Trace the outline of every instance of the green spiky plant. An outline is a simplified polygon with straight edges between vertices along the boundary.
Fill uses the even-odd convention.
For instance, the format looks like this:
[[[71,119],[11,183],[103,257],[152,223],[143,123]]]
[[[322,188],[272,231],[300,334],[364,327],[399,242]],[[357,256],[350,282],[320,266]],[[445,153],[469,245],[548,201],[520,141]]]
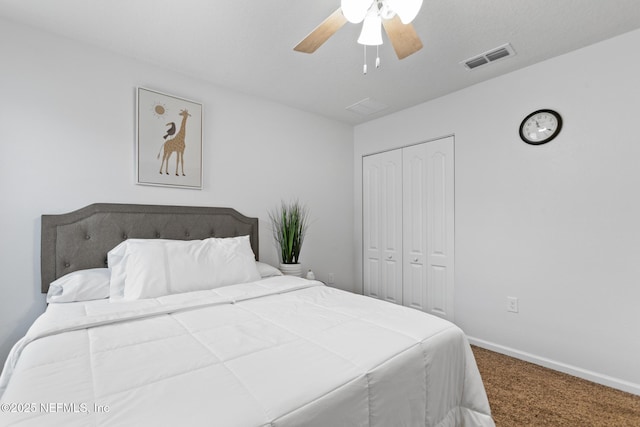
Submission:
[[[295,264],[299,263],[299,257],[301,249],[308,226],[308,208],[297,200],[287,204],[283,200],[280,207],[268,213],[271,220],[274,239],[280,251],[280,256],[282,264]]]

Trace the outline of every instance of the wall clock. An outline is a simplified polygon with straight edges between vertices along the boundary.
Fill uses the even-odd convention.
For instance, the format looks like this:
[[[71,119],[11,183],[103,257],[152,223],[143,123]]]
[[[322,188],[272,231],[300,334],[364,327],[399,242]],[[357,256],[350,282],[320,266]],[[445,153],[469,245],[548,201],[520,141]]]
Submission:
[[[527,143],[533,145],[539,145],[544,144],[552,140],[560,133],[562,126],[562,119],[559,113],[555,111],[547,109],[541,109],[529,114],[522,122],[520,126],[519,133],[522,140]]]

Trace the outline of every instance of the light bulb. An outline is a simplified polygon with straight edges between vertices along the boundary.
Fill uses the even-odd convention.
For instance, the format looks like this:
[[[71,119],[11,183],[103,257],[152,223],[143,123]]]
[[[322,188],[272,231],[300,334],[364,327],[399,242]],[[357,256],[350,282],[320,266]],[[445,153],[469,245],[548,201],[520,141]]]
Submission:
[[[352,23],[358,23],[362,22],[366,15],[368,10],[371,6],[373,0],[341,0],[341,9],[343,14],[348,21]]]
[[[380,17],[376,15],[368,15],[364,20],[362,30],[357,42],[364,45],[375,46],[383,44],[382,35],[382,22]]]
[[[415,18],[420,10],[423,0],[387,0],[388,5],[399,17],[402,23],[406,25],[412,22]]]

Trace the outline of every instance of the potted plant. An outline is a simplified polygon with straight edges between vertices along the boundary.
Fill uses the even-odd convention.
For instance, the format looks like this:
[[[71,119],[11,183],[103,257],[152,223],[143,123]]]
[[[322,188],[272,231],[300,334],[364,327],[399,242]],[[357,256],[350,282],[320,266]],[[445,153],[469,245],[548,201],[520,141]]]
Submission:
[[[279,208],[269,212],[269,216],[271,221],[273,234],[276,245],[279,250],[279,255],[281,263],[280,268],[284,274],[300,276],[302,272],[299,257],[301,249],[308,226],[308,208],[297,200],[289,203],[282,202]]]

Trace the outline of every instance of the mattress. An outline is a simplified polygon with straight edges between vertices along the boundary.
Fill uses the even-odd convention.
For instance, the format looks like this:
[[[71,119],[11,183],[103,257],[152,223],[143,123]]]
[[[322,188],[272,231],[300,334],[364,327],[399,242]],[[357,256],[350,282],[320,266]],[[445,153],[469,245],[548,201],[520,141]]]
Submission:
[[[127,302],[96,301],[51,305],[13,348],[0,378],[0,426],[129,426],[133,425],[250,426],[494,426],[486,394],[469,345],[463,332],[454,324],[419,311],[325,286],[320,282],[288,276],[277,276],[250,283]]]

